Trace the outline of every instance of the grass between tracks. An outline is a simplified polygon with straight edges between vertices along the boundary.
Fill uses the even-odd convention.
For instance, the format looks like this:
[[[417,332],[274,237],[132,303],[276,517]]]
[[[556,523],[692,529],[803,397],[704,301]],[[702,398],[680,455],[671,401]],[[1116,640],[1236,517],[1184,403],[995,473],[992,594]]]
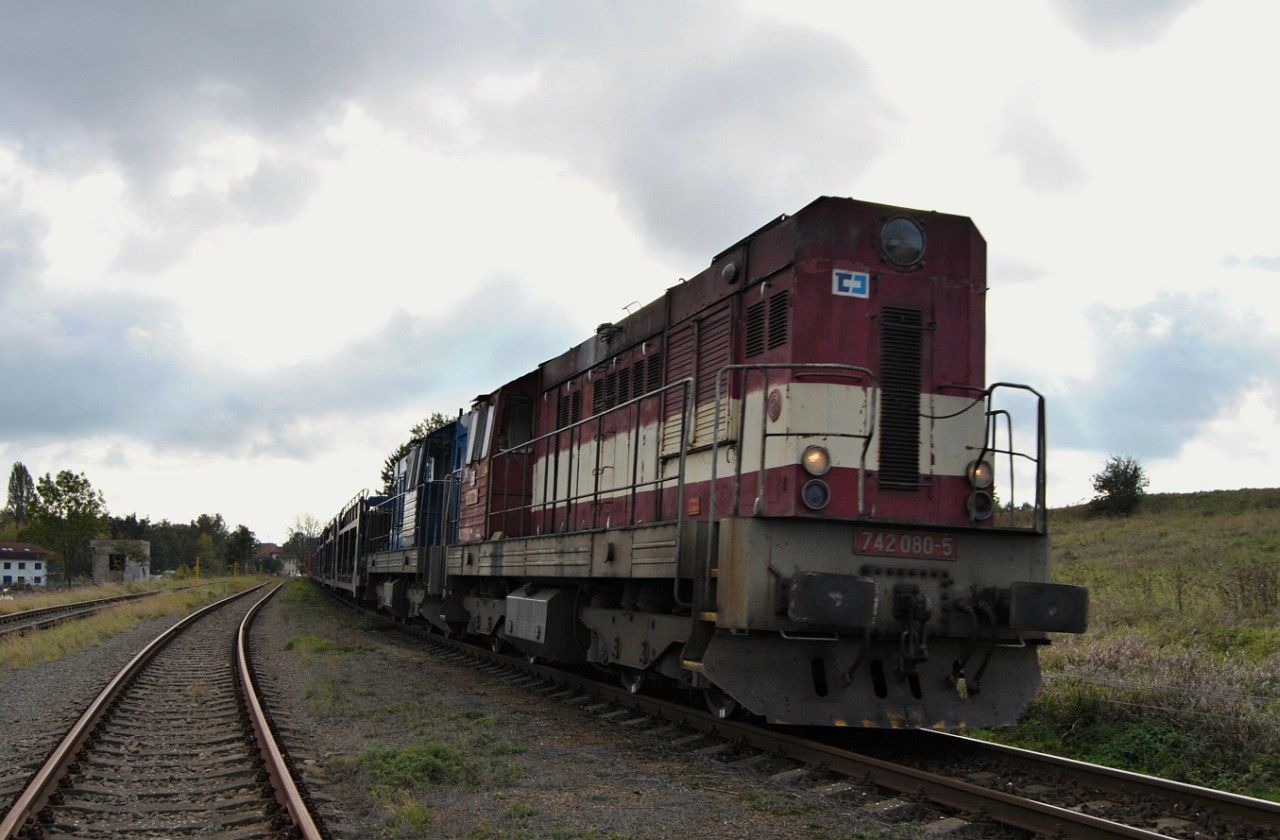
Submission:
[[[86,618],[71,620],[46,629],[0,639],[0,677],[16,669],[36,663],[54,661],[94,646],[104,640],[133,628],[145,621],[155,618],[184,615],[199,607],[260,582],[258,578],[208,578],[201,587],[162,593],[152,597],[113,606]]]
[[[1139,512],[1128,518],[1089,517],[1081,508],[1053,511],[1050,518],[1056,578],[1090,587],[1090,629],[1084,636],[1059,636],[1042,657],[1046,686],[1022,723],[1010,729],[981,734],[1007,743],[1280,801],[1280,489],[1150,495]]]

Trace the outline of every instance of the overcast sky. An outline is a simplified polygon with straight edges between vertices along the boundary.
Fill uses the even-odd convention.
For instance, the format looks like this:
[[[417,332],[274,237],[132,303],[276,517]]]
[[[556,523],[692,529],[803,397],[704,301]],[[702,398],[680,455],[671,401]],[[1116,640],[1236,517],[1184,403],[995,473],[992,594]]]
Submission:
[[[35,473],[81,469],[105,494],[110,511],[183,521],[213,511],[278,542],[297,513],[328,517],[359,488],[376,484],[381,461],[418,418],[463,404],[579,341],[634,301],[647,302],[750,230],[825,193],[972,216],[989,243],[989,378],[1031,382],[1050,398],[1050,504],[1070,504],[1090,496],[1089,479],[1109,453],[1133,454],[1147,465],[1155,492],[1280,485],[1280,135],[1275,114],[1280,8],[1271,3],[1116,0],[968,3],[521,3],[219,2],[196,3],[2,2],[0,26],[0,465],[21,459]]]

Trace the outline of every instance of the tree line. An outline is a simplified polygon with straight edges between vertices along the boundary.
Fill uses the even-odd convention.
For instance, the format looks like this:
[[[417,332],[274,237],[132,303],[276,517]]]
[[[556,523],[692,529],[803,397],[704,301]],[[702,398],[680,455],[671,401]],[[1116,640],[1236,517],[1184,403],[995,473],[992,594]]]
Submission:
[[[259,544],[253,532],[243,524],[230,528],[221,513],[202,514],[186,524],[162,519],[156,522],[133,513],[120,517],[109,514],[102,491],[94,488],[85,474],[64,470],[34,479],[23,462],[14,462],[9,476],[7,504],[0,512],[0,541],[30,542],[53,552],[57,559],[49,568],[58,570],[65,582],[92,575],[92,557],[88,541],[95,539],[146,540],[151,544],[151,572],[193,570],[198,557],[202,574],[224,574],[234,565],[245,570],[253,563]]]

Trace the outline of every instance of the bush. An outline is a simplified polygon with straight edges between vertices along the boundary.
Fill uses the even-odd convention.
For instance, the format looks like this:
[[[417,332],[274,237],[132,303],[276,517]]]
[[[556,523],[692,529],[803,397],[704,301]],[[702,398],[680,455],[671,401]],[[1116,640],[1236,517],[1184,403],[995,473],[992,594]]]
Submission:
[[[1149,481],[1141,464],[1134,458],[1126,456],[1110,456],[1101,471],[1092,477],[1092,486],[1098,494],[1089,502],[1089,508],[1092,512],[1112,516],[1126,516],[1134,512],[1141,502]]]

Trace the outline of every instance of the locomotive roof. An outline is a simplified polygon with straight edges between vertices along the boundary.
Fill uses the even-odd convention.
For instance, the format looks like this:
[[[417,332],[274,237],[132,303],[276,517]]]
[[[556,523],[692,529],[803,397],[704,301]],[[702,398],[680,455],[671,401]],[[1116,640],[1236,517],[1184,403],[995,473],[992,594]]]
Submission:
[[[603,325],[597,334],[540,365],[544,390],[558,385],[608,359],[621,351],[662,333],[669,323],[677,323],[745,287],[784,268],[793,261],[802,233],[812,235],[830,230],[822,223],[837,206],[860,205],[878,215],[906,214],[940,216],[972,223],[967,217],[924,211],[833,196],[821,196],[792,215],[780,215],[714,256],[706,268],[693,277],[668,288],[663,295],[616,323]],[[731,262],[739,274],[728,283],[722,273]],[[812,220],[815,230],[808,232]]]

